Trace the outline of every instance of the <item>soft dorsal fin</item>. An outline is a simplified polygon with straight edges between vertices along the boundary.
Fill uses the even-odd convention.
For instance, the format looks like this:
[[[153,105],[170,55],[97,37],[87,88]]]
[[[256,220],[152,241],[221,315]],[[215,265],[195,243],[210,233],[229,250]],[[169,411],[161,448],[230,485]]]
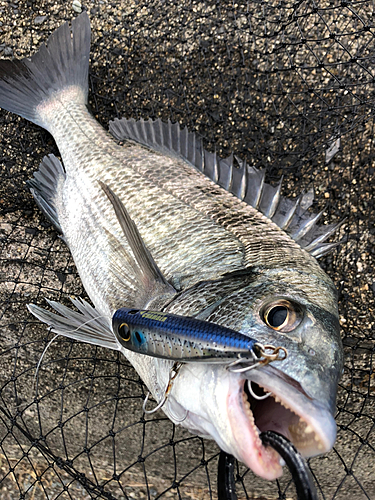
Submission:
[[[316,225],[320,216],[307,211],[314,201],[313,189],[295,199],[290,199],[280,196],[281,182],[275,187],[264,182],[265,176],[265,170],[259,170],[235,158],[238,166],[234,165],[233,155],[223,159],[203,148],[202,140],[194,133],[189,132],[186,127],[182,129],[178,123],[163,122],[159,119],[153,120],[116,119],[110,122],[109,129],[113,136],[119,140],[131,140],[166,155],[182,158],[229,192],[258,210],[274,222],[312,255],[317,258],[327,254],[340,243],[324,243],[341,225],[343,221],[335,225]]]
[[[120,198],[103,182],[99,181],[100,185],[107,196],[113,207],[122,230],[134,256],[137,265],[132,266],[139,269],[138,278],[142,285],[140,288],[145,291],[147,298],[142,306],[145,308],[148,302],[161,299],[165,300],[168,296],[172,297],[177,293],[173,286],[172,287],[163,275],[145,244],[134,222],[131,218]]]

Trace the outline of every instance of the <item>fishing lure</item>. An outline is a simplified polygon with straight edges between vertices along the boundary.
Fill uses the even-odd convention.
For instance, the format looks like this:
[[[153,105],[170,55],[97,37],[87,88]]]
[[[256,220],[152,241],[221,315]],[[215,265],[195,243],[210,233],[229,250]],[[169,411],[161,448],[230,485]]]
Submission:
[[[114,333],[122,346],[134,352],[175,361],[170,373],[166,390],[163,397],[156,407],[151,410],[146,409],[149,393],[144,401],[143,410],[146,414],[152,414],[162,407],[165,403],[172,387],[173,381],[178,374],[183,362],[228,363],[228,369],[235,372],[244,372],[276,360],[283,360],[288,356],[285,348],[268,345],[263,346],[255,340],[235,331],[217,324],[189,317],[156,311],[121,308],[116,311],[112,318],[112,325]],[[238,364],[246,366],[237,368]],[[264,397],[268,397],[269,393]]]
[[[121,308],[116,311],[112,319],[113,330],[119,342],[125,348],[138,353],[181,362],[229,363],[228,367],[233,367],[240,363],[245,363],[247,367],[239,369],[244,370],[252,369],[260,364],[266,364],[277,359],[285,359],[287,354],[285,349],[271,346],[264,346],[255,340],[235,331],[220,325],[190,317],[155,311]],[[282,350],[284,357],[278,356]],[[267,352],[271,349],[271,353]]]

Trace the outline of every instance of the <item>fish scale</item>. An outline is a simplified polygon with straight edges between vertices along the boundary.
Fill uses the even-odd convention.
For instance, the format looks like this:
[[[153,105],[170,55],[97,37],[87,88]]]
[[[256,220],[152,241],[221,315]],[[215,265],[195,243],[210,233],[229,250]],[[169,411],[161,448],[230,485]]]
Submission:
[[[289,256],[290,264],[296,267],[301,262],[313,270],[320,269],[314,259],[307,260],[305,252],[276,226],[272,224],[261,214],[215,185],[210,179],[203,177],[179,161],[164,157],[140,147],[118,148],[115,144],[106,142],[99,152],[92,153],[95,140],[90,135],[102,137],[95,129],[102,129],[96,122],[92,124],[84,109],[76,108],[65,116],[60,112],[57,122],[49,125],[61,152],[68,175],[77,175],[75,165],[83,164],[94,184],[96,178],[100,178],[127,199],[127,208],[136,222],[145,241],[166,275],[175,275],[184,271],[171,267],[171,254],[161,255],[166,247],[163,235],[173,233],[181,251],[180,262],[185,262],[185,268],[192,265],[192,273],[197,269],[203,271],[203,279],[209,277],[204,275],[209,261],[211,278],[217,276],[224,270],[236,269],[253,265],[276,265]],[[90,129],[84,135],[79,128],[74,131],[74,122],[90,122]],[[92,185],[93,196],[92,201],[101,208],[99,200],[104,199],[100,192]],[[112,227],[117,226],[117,222],[107,209],[106,214]],[[196,265],[188,260],[188,255],[196,255]],[[153,224],[155,210],[158,214],[158,225]],[[120,160],[124,167],[119,169],[114,157]],[[90,189],[85,178],[81,189]],[[221,265],[215,268],[213,260],[214,255]],[[188,241],[188,235],[194,236],[194,241]],[[145,214],[149,214],[150,209],[152,214],[145,219]],[[71,151],[77,151],[76,157]]]
[[[96,185],[98,179],[102,179],[125,199],[127,208],[134,219],[144,240],[163,272],[183,289],[201,280],[218,278],[224,271],[228,272],[253,266],[279,267],[298,269],[324,280],[326,275],[314,259],[287,235],[262,214],[224,190],[180,160],[169,158],[135,145],[125,148],[117,146],[87,112],[86,107],[75,104],[67,106],[68,111],[59,113],[50,126],[64,160],[67,176],[78,179],[76,189],[68,184],[63,189],[71,196],[81,196],[85,191],[91,194],[77,205],[91,206],[96,222],[85,230],[85,225],[91,217],[84,217],[79,224],[82,243],[69,246],[83,281],[86,290],[92,290],[90,297],[101,312],[107,299],[103,298],[99,305],[99,297],[104,294],[112,298],[110,313],[122,306],[124,300],[131,301],[129,293],[124,294],[124,286],[119,288],[118,281],[102,283],[101,277],[108,275],[107,262],[94,252],[78,254],[75,250],[84,248],[83,241],[92,238],[93,245],[97,238],[96,232],[104,226],[116,236],[123,246],[130,250],[119,229],[117,220],[104,195]],[[69,244],[70,232],[75,236],[76,211],[73,206],[72,212],[59,216],[64,234]],[[326,307],[326,298],[321,301],[319,292],[314,298],[318,304]],[[111,253],[108,245],[103,241],[101,254]],[[76,123],[86,123],[90,124],[85,133]],[[72,208],[72,204],[63,202],[63,207]],[[99,147],[98,136],[103,142],[103,147]],[[118,160],[123,166],[119,169]]]
[[[180,237],[184,234],[180,227],[186,228],[186,222],[180,219],[185,204],[193,209],[191,219],[195,223],[191,226],[197,239],[202,220],[195,219],[200,214],[220,224],[227,239],[233,239],[233,233],[243,242],[247,256],[244,266],[252,265],[254,259],[258,264],[267,263],[275,264],[280,258],[275,245],[279,244],[282,248],[284,260],[286,248],[290,247],[295,265],[301,260],[306,267],[306,253],[277,227],[261,214],[226,191],[221,189],[210,180],[176,159],[167,158],[140,147],[118,148],[105,131],[89,114],[85,105],[72,104],[68,102],[64,107],[67,111],[54,114],[50,119],[50,112],[44,112],[49,120],[49,129],[53,135],[64,159],[64,164],[68,174],[75,175],[77,164],[94,181],[99,175],[107,183],[118,190],[128,199],[127,208],[134,217],[142,232],[145,199],[148,208],[154,206],[160,209],[164,203],[170,213],[173,209],[173,215],[165,223],[168,229],[177,226]],[[161,189],[171,195],[164,201],[160,190],[155,194],[155,190]],[[171,199],[176,198],[183,203],[174,207]],[[313,268],[319,267],[314,258],[308,264]],[[158,247],[150,241],[154,253],[159,251]],[[121,169],[118,168],[118,160],[125,166]],[[213,223],[209,230],[218,230]],[[148,226],[143,237],[147,240]],[[216,244],[219,250],[222,239]],[[252,251],[257,252],[252,260]],[[98,147],[93,150],[93,143]],[[273,239],[269,245],[268,239]],[[137,179],[136,173],[141,174]],[[164,222],[158,219],[159,224]]]

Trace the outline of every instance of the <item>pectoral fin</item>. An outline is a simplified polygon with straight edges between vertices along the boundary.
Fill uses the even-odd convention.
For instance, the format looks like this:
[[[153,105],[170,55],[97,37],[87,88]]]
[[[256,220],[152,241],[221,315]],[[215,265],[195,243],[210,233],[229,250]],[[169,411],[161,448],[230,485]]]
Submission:
[[[99,181],[100,185],[107,196],[113,207],[122,230],[134,256],[134,261],[133,270],[137,271],[137,276],[139,283],[139,293],[143,296],[138,299],[140,307],[144,307],[152,301],[154,308],[157,301],[162,300],[164,303],[168,297],[172,297],[177,293],[173,286],[169,283],[163,275],[145,244],[134,222],[131,218],[124,205],[116,194],[103,182]]]

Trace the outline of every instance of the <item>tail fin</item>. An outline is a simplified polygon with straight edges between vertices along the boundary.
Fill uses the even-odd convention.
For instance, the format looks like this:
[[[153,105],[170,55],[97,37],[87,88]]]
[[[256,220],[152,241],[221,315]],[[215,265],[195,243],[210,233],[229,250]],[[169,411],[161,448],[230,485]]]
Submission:
[[[47,128],[40,113],[37,109],[56,93],[66,88],[74,86],[80,89],[79,95],[87,103],[89,58],[91,33],[89,19],[85,11],[71,22],[71,29],[66,22],[53,32],[47,41],[47,45],[42,44],[37,53],[30,58],[26,58],[22,60],[0,60],[0,107],[19,115],[41,126]]]

